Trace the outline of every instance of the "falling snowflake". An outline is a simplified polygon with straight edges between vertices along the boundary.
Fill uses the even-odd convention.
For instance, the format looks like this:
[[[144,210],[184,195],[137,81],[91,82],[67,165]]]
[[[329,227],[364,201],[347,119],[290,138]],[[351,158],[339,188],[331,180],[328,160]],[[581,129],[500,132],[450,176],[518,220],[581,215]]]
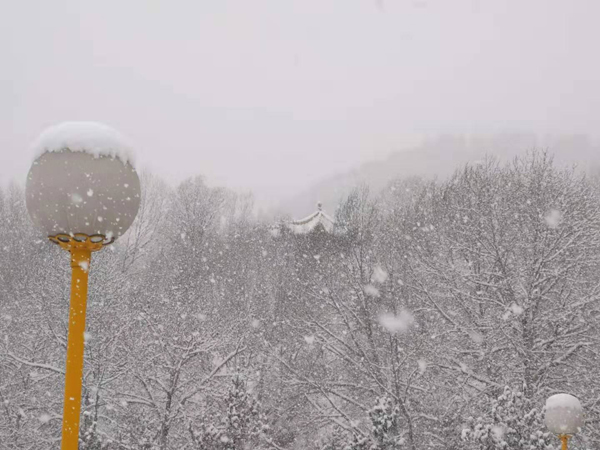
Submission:
[[[367,296],[374,297],[379,297],[380,293],[378,289],[373,285],[371,284],[369,284],[364,286],[364,291]]]
[[[511,303],[510,310],[511,310],[513,314],[518,315],[522,314],[524,310],[523,308],[515,303],[513,303],[512,305]]]
[[[385,282],[388,278],[388,274],[381,266],[378,266],[374,267],[373,272],[371,279],[373,282],[380,283],[380,284]]]
[[[403,310],[397,315],[389,313],[383,314],[379,317],[379,322],[389,333],[406,332],[413,326],[414,322],[414,317],[409,311]]]
[[[545,222],[549,228],[555,229],[558,228],[561,223],[563,219],[562,213],[559,211],[555,209],[550,209],[552,210],[548,211],[544,218]]]

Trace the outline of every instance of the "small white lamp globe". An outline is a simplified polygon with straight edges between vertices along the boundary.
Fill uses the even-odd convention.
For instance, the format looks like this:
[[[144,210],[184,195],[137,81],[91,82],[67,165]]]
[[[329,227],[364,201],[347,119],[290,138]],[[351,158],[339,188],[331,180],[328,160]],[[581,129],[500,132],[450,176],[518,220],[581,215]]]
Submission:
[[[103,124],[92,122],[67,122],[49,128],[42,133],[34,145],[36,156],[27,178],[26,187],[26,202],[28,211],[34,223],[48,236],[58,236],[62,240],[68,235],[77,239],[77,235],[87,235],[94,242],[110,243],[127,231],[136,216],[140,203],[140,181],[132,162],[130,145],[118,132]]]
[[[545,423],[547,428],[553,433],[559,435],[573,435],[579,432],[583,426],[584,420],[583,408],[579,400],[574,396],[567,394],[557,394],[547,398],[545,409]]]

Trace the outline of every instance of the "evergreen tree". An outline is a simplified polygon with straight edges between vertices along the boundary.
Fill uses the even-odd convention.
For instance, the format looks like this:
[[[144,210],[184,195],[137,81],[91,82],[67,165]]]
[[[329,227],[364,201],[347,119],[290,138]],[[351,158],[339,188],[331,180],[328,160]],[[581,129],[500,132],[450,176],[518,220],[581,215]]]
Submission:
[[[209,424],[202,429],[200,433],[193,433],[201,450],[241,450],[266,448],[270,440],[267,436],[268,432],[268,426],[265,422],[260,410],[260,404],[248,391],[246,383],[237,375],[233,380],[233,384],[228,393],[226,403],[226,412],[218,425]]]
[[[375,406],[368,412],[371,425],[370,436],[354,436],[351,442],[346,446],[344,450],[393,450],[400,449],[405,440],[400,436],[399,415],[399,406],[394,404],[393,400],[387,395],[377,399]]]
[[[472,442],[477,450],[502,450],[506,449],[533,450],[549,450],[554,448],[552,444],[553,438],[544,428],[542,410],[532,406],[532,402],[526,398],[522,390],[505,387],[503,394],[492,402],[491,412],[488,416],[475,419],[470,418],[469,428],[464,429],[462,433],[463,440]]]

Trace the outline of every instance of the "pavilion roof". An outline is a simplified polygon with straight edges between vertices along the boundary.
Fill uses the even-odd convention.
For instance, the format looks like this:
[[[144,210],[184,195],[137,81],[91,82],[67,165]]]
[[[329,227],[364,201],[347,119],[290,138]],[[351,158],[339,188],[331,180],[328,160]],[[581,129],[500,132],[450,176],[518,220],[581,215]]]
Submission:
[[[302,219],[293,221],[289,225],[290,230],[296,234],[308,234],[315,230],[320,226],[328,233],[333,233],[335,223],[334,219],[322,211],[322,205],[319,201],[317,205],[317,211]]]

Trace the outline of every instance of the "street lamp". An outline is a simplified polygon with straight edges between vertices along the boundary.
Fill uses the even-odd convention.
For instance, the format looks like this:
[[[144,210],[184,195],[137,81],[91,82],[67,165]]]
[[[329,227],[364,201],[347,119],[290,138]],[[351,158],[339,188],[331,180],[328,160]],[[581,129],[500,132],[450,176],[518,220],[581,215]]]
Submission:
[[[91,122],[67,122],[49,128],[42,133],[34,145],[36,156],[28,175],[26,185],[26,205],[32,220],[48,237],[53,243],[70,252],[72,273],[62,432],[62,450],[78,450],[79,431],[88,274],[92,253],[112,243],[130,227],[137,213],[140,202],[140,182],[130,156],[130,146],[119,133],[107,126]]]
[[[547,428],[553,433],[557,435],[562,442],[562,449],[567,450],[569,437],[570,438],[580,430],[584,423],[583,409],[579,400],[574,396],[567,394],[557,394],[547,398],[545,409],[545,423]]]

